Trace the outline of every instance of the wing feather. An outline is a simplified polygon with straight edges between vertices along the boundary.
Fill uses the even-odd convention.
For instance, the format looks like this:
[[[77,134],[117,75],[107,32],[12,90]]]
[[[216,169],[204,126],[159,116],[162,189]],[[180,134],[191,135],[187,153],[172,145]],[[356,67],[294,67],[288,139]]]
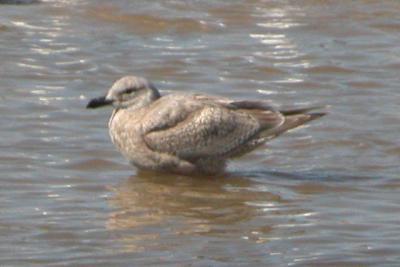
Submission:
[[[225,155],[239,146],[245,143],[260,131],[260,124],[256,118],[247,113],[234,111],[225,108],[214,106],[206,106],[189,115],[186,119],[180,122],[173,127],[157,131],[153,131],[145,135],[145,141],[150,148],[157,151],[169,153],[188,159],[209,156],[207,157]]]
[[[231,152],[236,150],[250,141],[263,131],[278,127],[284,122],[284,116],[267,105],[249,101],[236,102],[228,99],[199,95],[176,95],[168,97],[161,98],[159,103],[155,103],[154,109],[150,110],[145,119],[147,123],[144,135],[144,139],[148,147],[155,151],[172,154],[185,159],[195,159],[205,157],[212,157],[229,156]]]

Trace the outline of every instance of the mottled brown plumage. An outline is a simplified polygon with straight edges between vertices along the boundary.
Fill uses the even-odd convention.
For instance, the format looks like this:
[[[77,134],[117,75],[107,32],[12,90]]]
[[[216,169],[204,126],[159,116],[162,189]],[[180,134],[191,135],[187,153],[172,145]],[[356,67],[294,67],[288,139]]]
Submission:
[[[214,174],[222,172],[228,159],[238,157],[253,150],[273,138],[286,131],[301,125],[316,118],[321,117],[325,113],[308,113],[312,108],[293,110],[279,111],[260,101],[236,101],[220,97],[197,94],[178,93],[161,96],[157,90],[150,82],[143,78],[131,76],[126,76],[115,82],[108,92],[106,96],[91,100],[88,104],[88,109],[110,104],[114,105],[114,110],[109,122],[109,130],[112,141],[123,155],[134,165],[142,169],[171,172],[185,174],[194,174],[199,173]]]

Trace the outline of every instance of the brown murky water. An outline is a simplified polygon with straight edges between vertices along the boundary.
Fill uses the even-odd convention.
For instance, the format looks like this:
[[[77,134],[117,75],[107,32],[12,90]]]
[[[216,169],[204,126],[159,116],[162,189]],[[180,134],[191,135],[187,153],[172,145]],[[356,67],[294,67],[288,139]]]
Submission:
[[[127,1],[54,0],[30,5],[0,5],[0,180],[0,266],[397,266],[400,261],[400,182],[399,177],[400,141],[399,83],[400,63],[400,1],[333,1],[313,0],[291,1],[256,0],[238,1]],[[132,73],[150,78],[163,92],[192,90],[238,98],[269,99],[277,106],[331,104],[330,114],[307,128],[286,134],[262,149],[230,165],[229,175],[216,179],[157,175],[138,172],[127,164],[110,143],[106,127],[110,110],[87,111],[84,107],[88,99],[105,92],[112,82],[121,76]]]

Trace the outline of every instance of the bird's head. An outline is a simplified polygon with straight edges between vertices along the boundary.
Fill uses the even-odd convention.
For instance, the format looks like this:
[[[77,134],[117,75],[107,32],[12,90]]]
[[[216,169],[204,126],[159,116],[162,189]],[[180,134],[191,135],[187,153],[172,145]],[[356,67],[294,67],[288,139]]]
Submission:
[[[104,106],[111,105],[115,108],[126,108],[136,106],[142,106],[147,104],[151,102],[160,97],[159,93],[153,84],[146,79],[142,77],[126,76],[116,81],[108,91],[106,95],[92,99],[89,102],[85,108],[96,108]]]

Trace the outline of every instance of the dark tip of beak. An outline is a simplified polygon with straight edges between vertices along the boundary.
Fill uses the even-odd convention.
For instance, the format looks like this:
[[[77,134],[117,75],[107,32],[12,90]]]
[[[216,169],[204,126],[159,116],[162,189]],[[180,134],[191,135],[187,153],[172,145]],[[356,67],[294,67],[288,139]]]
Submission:
[[[100,97],[96,98],[90,100],[87,105],[86,108],[90,109],[95,108],[101,107],[104,106],[109,105],[113,102],[111,100],[107,100],[105,96]]]

